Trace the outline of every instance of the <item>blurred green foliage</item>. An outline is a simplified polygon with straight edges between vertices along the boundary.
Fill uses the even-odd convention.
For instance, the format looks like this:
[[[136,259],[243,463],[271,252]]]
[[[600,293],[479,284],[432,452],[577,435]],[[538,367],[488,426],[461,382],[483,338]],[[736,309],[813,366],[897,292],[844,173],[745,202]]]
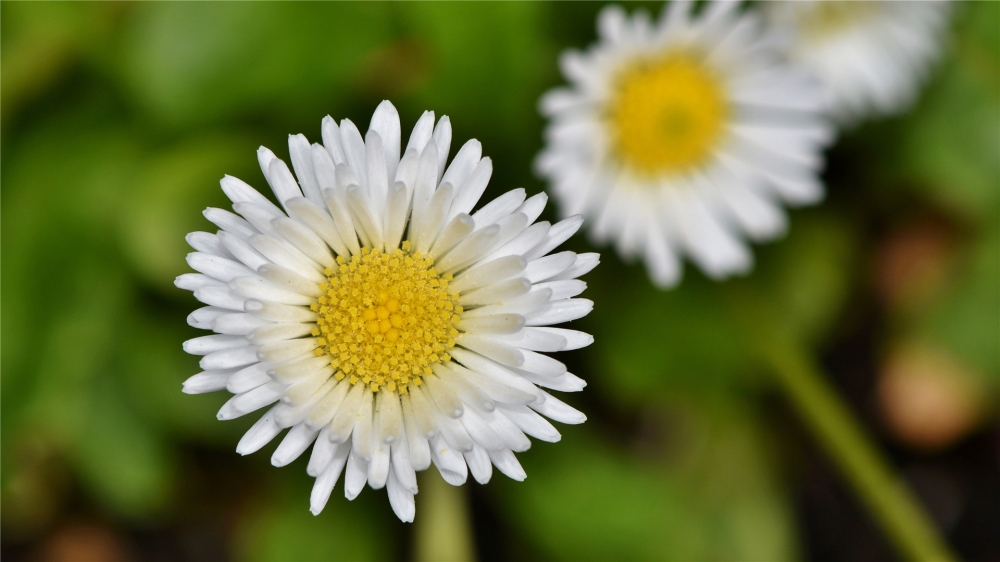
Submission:
[[[216,182],[226,172],[264,188],[253,151],[262,143],[284,156],[287,133],[302,132],[316,141],[322,115],[351,118],[362,127],[381,98],[393,99],[407,129],[424,108],[451,116],[457,141],[478,137],[496,165],[487,198],[522,184],[533,194],[545,188],[530,172],[543,124],[534,107],[541,92],[560,81],[555,60],[560,49],[588,45],[599,4],[488,3],[3,3],[0,7],[0,72],[3,85],[2,140],[3,335],[0,473],[5,537],[30,539],[48,530],[78,485],[88,502],[137,524],[184,516],[192,476],[186,449],[230,452],[253,419],[221,423],[213,416],[224,395],[183,396],[179,384],[197,369],[197,359],[182,353],[180,342],[198,334],[183,321],[196,302],[171,282],[186,270],[184,234],[212,227],[199,213],[207,206],[227,206]],[[962,5],[947,57],[912,114],[846,134],[843,150],[863,175],[831,176],[831,205],[793,213],[788,237],[758,249],[754,275],[722,284],[711,282],[689,267],[680,289],[663,293],[651,288],[640,266],[623,264],[607,248],[589,281],[595,312],[574,326],[595,334],[598,344],[563,358],[591,386],[566,400],[593,414],[585,426],[561,428],[565,439],[558,445],[539,444],[520,457],[530,477],[522,484],[499,477],[484,491],[506,525],[535,553],[552,559],[789,559],[799,550],[777,444],[758,400],[764,387],[733,305],[749,294],[767,305],[775,317],[816,346],[826,342],[869,275],[864,224],[838,189],[876,208],[908,207],[915,198],[949,216],[961,230],[961,256],[947,284],[908,330],[944,344],[983,376],[999,382],[1000,176],[1000,49],[997,32],[1000,4]],[[378,528],[406,537],[380,493],[368,490],[351,505],[338,492],[320,518],[308,514],[309,479],[302,459],[284,470],[267,466],[272,446],[243,462],[248,507],[238,513],[231,550],[241,560],[395,558],[402,547],[383,540]],[[859,185],[839,184],[837,178],[864,178]],[[573,249],[590,250],[581,236]]]

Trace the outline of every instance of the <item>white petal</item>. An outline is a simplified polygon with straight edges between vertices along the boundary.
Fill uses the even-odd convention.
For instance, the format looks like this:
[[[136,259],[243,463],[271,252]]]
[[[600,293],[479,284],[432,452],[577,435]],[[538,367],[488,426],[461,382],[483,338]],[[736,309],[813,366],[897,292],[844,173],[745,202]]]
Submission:
[[[349,500],[353,500],[363,490],[364,486],[367,482],[367,476],[368,462],[362,458],[352,449],[348,456],[345,479],[345,497]]]
[[[245,299],[274,302],[289,305],[309,305],[315,302],[314,298],[278,286],[258,276],[247,276],[245,277],[238,277],[230,281],[228,289],[234,294]]]
[[[564,272],[556,275],[548,280],[571,279],[579,277],[587,273],[597,266],[600,262],[600,256],[596,253],[585,253],[577,255],[576,263]]]
[[[317,431],[306,427],[303,423],[292,428],[276,449],[271,458],[272,465],[278,467],[285,466],[299,457],[316,439]]]
[[[428,255],[435,260],[450,250],[470,233],[474,230],[475,224],[474,220],[467,214],[461,213],[453,218],[446,224],[428,252]]]
[[[362,187],[367,187],[366,160],[364,141],[357,127],[349,119],[343,119],[340,124],[340,137],[345,156],[347,166],[351,171],[358,185]],[[338,172],[342,169],[338,164]]]
[[[193,269],[211,277],[227,283],[234,277],[244,275],[250,275],[254,273],[243,265],[228,259],[213,255],[204,253],[191,253],[187,255],[187,262]]]
[[[387,479],[391,476],[390,455],[390,445],[380,442],[372,443],[372,458],[368,466],[368,482],[370,487],[377,490],[383,488],[386,484]]]
[[[210,306],[197,309],[188,316],[187,321],[190,326],[197,328],[210,330],[214,324],[215,319],[225,314],[231,313],[233,311],[217,307]]]
[[[452,291],[462,293],[494,283],[508,279],[524,271],[528,262],[523,257],[512,255],[482,263],[456,276],[454,280],[449,286]]]
[[[327,426],[338,412],[352,386],[347,382],[342,381],[333,388],[334,389],[325,396],[317,404],[309,413],[306,418],[305,423],[311,427],[316,428]],[[327,440],[329,440],[329,433],[327,429]]]
[[[502,195],[484,206],[471,216],[476,222],[477,230],[493,224],[515,211],[525,201],[525,190],[522,188],[517,188]]]
[[[478,163],[482,156],[482,147],[480,142],[475,139],[470,139],[460,148],[452,162],[441,178],[441,183],[449,183],[455,186],[461,187],[469,176]]]
[[[425,111],[417,121],[410,135],[406,148],[406,153],[412,149],[419,153],[431,139],[434,127],[434,111]]]
[[[398,482],[394,473],[388,474],[387,491],[390,504],[394,512],[401,521],[405,523],[412,523],[415,515],[415,505],[414,496],[412,492]]]
[[[244,219],[226,210],[215,208],[207,208],[203,213],[206,218],[220,228],[240,238],[245,239],[257,233],[256,229]]]
[[[457,195],[449,213],[449,218],[453,217],[461,213],[470,213],[480,199],[487,186],[493,172],[492,161],[488,156],[479,160],[472,171],[461,185]]]
[[[425,470],[431,463],[429,445],[427,440],[418,427],[413,411],[412,404],[409,396],[401,396],[401,403],[410,462],[414,470]]]
[[[249,343],[245,337],[234,335],[208,335],[185,341],[182,346],[186,353],[197,355],[207,355],[219,351],[245,346]]]
[[[322,201],[318,182],[315,174],[312,156],[312,147],[304,135],[289,135],[289,149],[292,165],[299,183],[306,198],[318,203]]]
[[[468,467],[477,482],[484,485],[488,483],[492,475],[492,464],[486,451],[482,446],[476,445],[473,450],[464,454]]]
[[[489,450],[504,448],[504,442],[502,438],[486,424],[480,415],[473,410],[468,410],[459,420],[472,439],[475,445],[481,446]]]
[[[402,412],[399,399],[399,395],[394,392],[386,391],[381,391],[376,397],[376,407],[375,416],[379,421],[379,432],[376,437],[380,441],[387,444],[393,443],[403,435],[403,423]]]
[[[262,208],[273,214],[281,214],[281,210],[262,194],[241,180],[232,176],[226,175],[220,181],[221,187],[225,194],[235,203],[247,202]]]
[[[395,178],[397,166],[400,160],[401,130],[399,117],[397,109],[387,100],[380,103],[373,114],[369,130],[377,132],[381,140],[387,172],[387,177],[391,180]]]
[[[294,271],[274,264],[266,264],[258,268],[257,272],[261,278],[265,279],[277,287],[289,292],[308,297],[318,297],[322,295],[318,285],[306,279]]]
[[[328,440],[328,432],[325,428],[319,432],[314,442],[313,449],[307,467],[307,474],[314,477],[320,476],[326,469],[329,465],[338,449],[338,445],[334,444]]]
[[[557,442],[561,439],[561,435],[555,427],[543,417],[526,406],[520,405],[499,404],[498,408],[502,410],[508,419],[518,426],[523,432],[537,439],[548,442]]]
[[[339,165],[345,163],[346,159],[343,151],[339,127],[336,122],[331,116],[328,115],[322,119],[322,132],[323,144],[334,164]]]
[[[332,267],[335,262],[327,244],[309,228],[297,221],[284,217],[280,217],[272,220],[271,225],[278,233],[306,256],[315,262],[325,267]]]
[[[445,415],[457,419],[462,417],[464,410],[462,403],[455,394],[450,391],[449,387],[443,384],[437,376],[433,375],[425,375],[422,377],[425,384],[424,388],[428,391],[425,396],[430,398]]]
[[[356,423],[358,414],[364,394],[364,385],[356,384],[350,390],[333,417],[329,425],[329,439],[335,443],[343,443],[350,437]]]
[[[184,381],[182,391],[187,394],[199,394],[217,391],[224,389],[234,370],[219,370],[215,371],[206,371],[196,374]]]
[[[493,464],[504,474],[510,478],[517,481],[522,481],[526,478],[526,474],[518,461],[512,451],[506,449],[496,451],[488,451],[489,456]]]
[[[222,244],[217,235],[206,232],[193,232],[186,235],[185,239],[188,244],[197,251],[228,258],[232,257],[229,251]]]
[[[246,312],[250,313],[266,320],[277,322],[297,323],[298,322],[315,322],[317,317],[316,313],[304,307],[256,300],[247,300],[245,306]]]
[[[310,496],[310,510],[313,515],[318,515],[323,509],[328,501],[333,489],[343,470],[348,458],[350,451],[349,447],[344,446],[336,448],[326,468],[317,478]]]
[[[465,238],[453,249],[446,254],[437,264],[439,271],[445,273],[453,273],[462,269],[477,261],[488,248],[492,245],[500,231],[500,226],[492,225],[481,230],[477,230]]]
[[[239,395],[234,396],[231,400],[231,412],[238,416],[252,412],[276,402],[281,396],[283,392],[284,386],[273,381]],[[272,408],[268,415],[271,424],[277,427],[279,431],[282,429],[274,417],[273,413],[276,408]]]
[[[282,429],[273,420],[272,409],[253,425],[241,439],[238,444],[236,450],[240,455],[246,455],[255,452],[271,441]]]
[[[552,302],[539,312],[526,315],[526,325],[531,326],[542,326],[561,323],[571,321],[587,315],[593,308],[593,302],[587,299],[579,299],[575,298]]]
[[[352,442],[353,454],[358,455],[366,461],[370,461],[372,453],[372,443],[374,434],[373,419],[374,398],[372,390],[366,386],[359,405],[357,419],[352,436]]]
[[[255,364],[245,367],[237,371],[232,375],[227,383],[226,389],[233,394],[239,394],[251,390],[269,382],[272,380],[268,372],[268,365],[265,363],[255,363]]]
[[[438,158],[437,171],[436,177],[442,177],[450,148],[452,136],[452,128],[448,116],[442,116],[439,120],[435,128],[432,136]]]
[[[263,326],[254,328],[249,340],[253,343],[258,345],[297,338],[310,334],[315,325],[310,323],[280,323],[278,324],[268,323]]]
[[[508,313],[464,319],[459,321],[456,327],[463,332],[475,334],[511,334],[517,332],[523,328],[525,323],[524,317],[518,314],[510,314]]]
[[[434,464],[438,469],[443,479],[448,483],[454,486],[458,486],[464,484],[468,475],[468,468],[462,456],[454,451],[439,435],[430,441],[431,458]]]
[[[577,279],[564,280],[545,282],[534,285],[536,289],[549,289],[553,292],[550,298],[554,301],[574,297],[582,293],[587,287],[586,283]]]
[[[254,271],[262,265],[270,262],[252,247],[246,240],[225,231],[218,233],[219,240],[233,256],[249,268]]]
[[[520,403],[519,399],[526,395],[537,396],[539,391],[531,384],[507,370],[499,364],[476,353],[456,347],[451,350],[451,356],[469,370],[487,377],[500,385],[519,392],[508,393],[502,398],[492,393],[502,390],[494,387],[487,388],[476,379],[480,377],[470,377],[470,382],[473,382],[493,398],[508,403]]]
[[[532,409],[545,416],[551,419],[562,423],[571,424],[579,424],[586,421],[586,416],[582,413],[553,397],[549,394],[542,391],[538,391],[546,398],[540,403],[534,403],[527,405]]]
[[[274,326],[271,322],[246,313],[230,313],[218,317],[214,323],[213,329],[220,334],[229,334],[234,335],[247,336],[259,328],[267,326]],[[252,343],[263,343],[249,338]]]
[[[531,290],[532,286],[528,280],[522,277],[518,277],[482,287],[459,296],[458,303],[464,307],[480,306],[514,299],[526,294]]]
[[[200,360],[199,364],[202,369],[211,370],[227,369],[244,366],[258,361],[257,354],[257,346],[247,346],[213,352],[207,355]]]
[[[566,271],[576,262],[578,256],[574,252],[566,251],[535,259],[528,263],[524,275],[530,282],[537,283],[546,280]]]
[[[546,239],[524,256],[529,260],[546,255],[552,250],[564,242],[578,230],[583,223],[583,218],[580,214],[558,222],[549,229]]]
[[[368,195],[374,207],[378,209],[384,209],[390,177],[387,173],[386,158],[380,135],[375,130],[369,130],[366,136],[366,163]]]
[[[393,472],[397,482],[411,493],[417,493],[417,483],[415,471],[409,459],[408,443],[407,439],[400,439],[392,443],[391,448],[391,460]]]
[[[303,195],[300,188],[288,167],[282,160],[275,158],[270,163],[266,175],[268,182],[274,192],[276,197],[283,206],[286,200],[296,197],[302,197]]]

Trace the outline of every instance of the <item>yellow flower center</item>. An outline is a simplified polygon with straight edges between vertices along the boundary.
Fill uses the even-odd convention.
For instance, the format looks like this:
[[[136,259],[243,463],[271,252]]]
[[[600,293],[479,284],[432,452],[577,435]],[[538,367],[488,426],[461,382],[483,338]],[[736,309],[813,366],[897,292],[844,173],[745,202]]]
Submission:
[[[433,260],[418,253],[411,254],[409,242],[404,242],[402,248],[389,252],[365,248],[360,255],[337,257],[338,268],[325,270],[327,281],[319,286],[322,294],[312,309],[320,314],[312,334],[319,337],[316,355],[329,354],[338,380],[348,378],[351,384],[364,383],[375,392],[383,388],[405,394],[407,383],[421,384],[421,376],[432,372],[431,365],[451,360],[447,352],[454,346],[458,332],[455,326],[463,309],[455,304],[459,295],[447,291],[451,275],[439,276],[433,268]]]
[[[872,16],[877,8],[876,3],[863,1],[830,1],[820,2],[798,12],[798,17],[801,35],[805,41],[815,43],[820,42],[832,36],[838,35],[857,24]]]
[[[635,171],[650,175],[683,172],[702,163],[718,144],[729,110],[720,82],[701,62],[690,56],[673,53],[658,59],[643,61],[625,70],[619,77],[611,102],[608,118],[618,156]]]

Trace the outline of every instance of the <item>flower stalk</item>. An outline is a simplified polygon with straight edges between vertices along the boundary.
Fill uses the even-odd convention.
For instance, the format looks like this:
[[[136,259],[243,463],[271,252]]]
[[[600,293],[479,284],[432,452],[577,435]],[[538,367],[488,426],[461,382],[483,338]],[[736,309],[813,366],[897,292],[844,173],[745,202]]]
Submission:
[[[944,561],[956,559],[940,536],[927,514],[902,479],[894,473],[887,461],[825,378],[809,353],[792,336],[772,331],[758,347],[769,367],[774,379],[820,444],[855,490],[874,518],[904,558],[919,561]]]
[[[418,562],[442,561],[463,562],[475,560],[471,521],[465,488],[452,486],[446,483],[436,471],[426,471],[420,474],[420,497],[422,504],[421,517],[415,521],[415,554],[414,559]]]

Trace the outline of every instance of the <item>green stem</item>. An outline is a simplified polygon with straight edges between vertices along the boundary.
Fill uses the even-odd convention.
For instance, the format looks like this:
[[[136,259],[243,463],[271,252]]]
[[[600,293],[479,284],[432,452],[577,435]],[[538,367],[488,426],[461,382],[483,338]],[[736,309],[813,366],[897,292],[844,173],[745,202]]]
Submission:
[[[810,355],[793,338],[772,334],[767,342],[761,341],[760,347],[780,386],[820,443],[831,457],[904,558],[919,561],[949,561],[955,559],[931,522],[902,479],[895,475],[887,462],[820,371]]]
[[[471,523],[465,487],[455,487],[446,483],[434,468],[420,472],[419,493],[416,497],[418,509],[415,519],[415,560],[419,562],[432,561],[465,562],[475,560]]]

